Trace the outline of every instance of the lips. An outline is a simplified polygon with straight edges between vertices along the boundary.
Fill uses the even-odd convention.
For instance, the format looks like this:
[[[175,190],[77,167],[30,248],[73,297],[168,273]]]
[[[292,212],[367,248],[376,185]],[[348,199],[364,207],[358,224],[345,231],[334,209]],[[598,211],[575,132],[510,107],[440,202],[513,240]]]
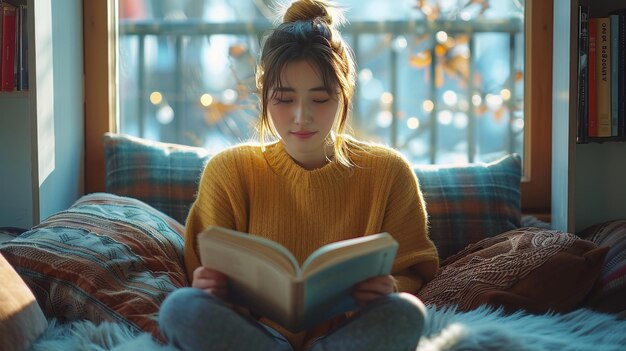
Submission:
[[[309,138],[316,134],[316,132],[312,131],[294,131],[290,133],[298,138],[305,139]]]

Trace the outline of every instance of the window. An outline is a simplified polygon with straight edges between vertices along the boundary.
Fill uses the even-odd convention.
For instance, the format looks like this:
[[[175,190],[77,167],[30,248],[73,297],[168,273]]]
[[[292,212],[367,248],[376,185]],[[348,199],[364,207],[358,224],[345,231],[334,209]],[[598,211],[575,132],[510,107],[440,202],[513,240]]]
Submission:
[[[387,2],[368,1],[339,1],[353,9],[347,12],[350,23],[341,30],[358,55],[360,84],[354,107],[353,126],[357,135],[394,146],[406,153],[415,163],[433,163],[487,161],[507,152],[524,154],[525,182],[523,189],[523,206],[533,212],[549,213],[550,153],[550,91],[551,63],[552,1],[400,1],[389,14]],[[87,138],[86,183],[88,192],[103,190],[100,136],[103,131],[119,131],[150,138],[218,148],[251,136],[250,129],[255,115],[251,79],[260,31],[270,24],[260,8],[252,6],[262,1],[191,1],[182,2],[118,0],[119,10],[112,4],[85,2],[85,37],[94,39],[86,43],[86,82]],[[221,61],[232,72],[221,76],[201,73],[203,64]],[[115,66],[119,71],[119,106],[115,106]],[[114,30],[119,27],[119,58],[115,54]],[[238,18],[224,14],[236,7],[248,8],[248,12],[237,9]],[[217,51],[222,56],[210,57],[211,47]],[[147,71],[149,67],[163,70],[156,73]],[[177,84],[185,88],[176,93]],[[212,143],[205,142],[210,134]],[[143,88],[136,80],[139,75]],[[137,60],[142,51],[143,59]]]
[[[358,85],[353,103],[352,126],[357,136],[399,148],[413,163],[440,163],[489,161],[511,152],[523,153],[524,50],[523,1],[403,1],[391,4],[377,0],[341,0],[340,4],[347,7],[348,24],[340,29],[355,53],[358,67]],[[254,137],[257,108],[254,79],[255,62],[259,51],[259,38],[271,26],[273,1],[225,0],[160,1],[119,0],[119,132],[157,140],[202,146],[216,152],[235,143]]]

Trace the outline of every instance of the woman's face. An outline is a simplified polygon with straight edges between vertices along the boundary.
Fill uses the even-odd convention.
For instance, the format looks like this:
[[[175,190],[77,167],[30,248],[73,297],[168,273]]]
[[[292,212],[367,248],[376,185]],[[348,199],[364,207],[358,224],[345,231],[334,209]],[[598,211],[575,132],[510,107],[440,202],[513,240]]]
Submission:
[[[309,169],[319,168],[327,163],[327,157],[331,157],[333,152],[333,145],[326,142],[336,118],[339,105],[336,93],[327,90],[317,69],[307,61],[302,60],[289,63],[281,74],[281,86],[269,92],[268,111],[274,126],[281,138],[289,155],[304,168]]]

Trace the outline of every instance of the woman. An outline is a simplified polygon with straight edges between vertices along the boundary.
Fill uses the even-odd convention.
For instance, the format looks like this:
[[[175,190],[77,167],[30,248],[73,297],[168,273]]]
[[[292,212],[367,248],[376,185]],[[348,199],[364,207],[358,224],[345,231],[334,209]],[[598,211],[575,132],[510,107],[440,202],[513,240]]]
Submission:
[[[414,350],[421,334],[425,311],[423,304],[411,294],[417,292],[425,282],[433,278],[438,266],[437,251],[428,236],[425,206],[415,175],[405,159],[392,149],[355,140],[346,134],[349,108],[355,82],[355,67],[351,52],[334,26],[340,19],[340,11],[326,0],[298,0],[286,10],[281,24],[269,34],[264,43],[257,71],[261,116],[259,131],[260,145],[243,144],[221,152],[209,161],[203,173],[196,200],[191,209],[186,223],[185,262],[193,286],[173,292],[162,305],[160,316],[161,330],[171,343],[183,350],[300,350],[308,347],[313,350]],[[243,307],[228,304],[227,276],[199,264],[196,235],[209,225],[216,225],[262,236],[280,243],[292,251],[300,263],[314,250],[331,242],[387,231],[400,243],[392,274],[375,277],[354,285],[353,296],[360,305],[359,310],[333,319],[302,333],[292,334],[275,323],[260,316],[252,317]],[[266,141],[269,134],[276,138],[273,142]]]

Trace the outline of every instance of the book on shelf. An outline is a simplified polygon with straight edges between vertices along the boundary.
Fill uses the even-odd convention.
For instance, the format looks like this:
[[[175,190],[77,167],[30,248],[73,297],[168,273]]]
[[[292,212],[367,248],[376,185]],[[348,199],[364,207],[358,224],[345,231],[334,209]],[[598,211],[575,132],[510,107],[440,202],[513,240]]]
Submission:
[[[611,86],[618,91],[614,92],[613,97],[618,96],[615,102],[617,113],[617,136],[626,136],[626,51],[626,9],[611,11],[611,20],[616,22],[617,39],[612,37],[612,50],[616,50],[617,54],[611,57],[616,58],[617,62],[613,75],[614,84]]]
[[[27,5],[18,5],[17,20],[17,33],[16,72],[16,90],[28,90],[28,35],[27,24],[28,20],[27,11]]]
[[[577,116],[576,120],[577,124],[577,142],[582,143],[586,143],[588,139],[588,69],[588,30],[589,10],[588,6],[579,5],[578,10],[578,67],[578,85]]]
[[[611,78],[611,136],[618,136],[618,117],[619,113],[618,108],[619,103],[618,102],[619,97],[618,92],[618,69],[619,51],[618,47],[619,35],[619,16],[615,14],[609,15],[610,31],[610,40],[611,68],[610,72]]]
[[[589,18],[588,39],[588,55],[587,55],[589,70],[588,69],[587,100],[588,101],[587,108],[587,115],[588,137],[597,137],[598,135],[597,87],[596,76],[596,54],[597,26],[596,19],[592,17]]]
[[[0,53],[0,91],[28,90],[28,39],[27,30],[28,12],[25,0],[0,0],[0,47],[2,51]]]
[[[611,137],[611,54],[610,21],[609,17],[597,17],[596,50],[596,81],[598,121],[598,137]]]
[[[16,25],[17,9],[14,5],[2,2],[0,2],[0,49],[2,50],[0,54],[0,91],[13,91],[15,88],[15,65],[16,31]]]
[[[254,313],[273,320],[292,332],[302,331],[340,314],[354,309],[358,306],[352,296],[352,289],[355,284],[372,277],[390,273],[399,244],[387,233],[375,234],[328,244],[314,251],[300,266],[292,253],[280,244],[262,237],[215,226],[210,226],[198,235],[198,246],[202,265],[220,271],[229,277],[229,295],[234,303],[248,308]]]

